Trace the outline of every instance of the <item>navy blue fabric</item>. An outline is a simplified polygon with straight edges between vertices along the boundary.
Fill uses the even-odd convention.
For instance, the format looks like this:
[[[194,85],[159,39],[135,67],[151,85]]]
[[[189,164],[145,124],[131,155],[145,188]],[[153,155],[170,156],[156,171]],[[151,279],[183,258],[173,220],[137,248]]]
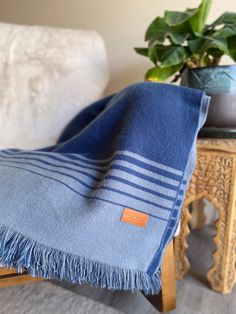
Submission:
[[[123,149],[128,146],[131,151],[136,153],[140,153],[140,145],[142,145],[142,155],[150,159],[157,160],[162,163],[167,163],[171,166],[183,170],[191,147],[194,134],[198,124],[199,112],[200,108],[194,104],[199,103],[204,93],[198,90],[166,84],[148,83],[144,83],[134,84],[116,95],[107,97],[85,109],[73,120],[65,130],[60,139],[60,142],[67,140],[65,144],[58,147],[54,151],[61,152],[77,152],[82,153],[91,158],[103,159],[109,157],[114,151]],[[165,145],[163,145],[163,139],[165,139]],[[178,152],[178,158],[176,158],[176,152]],[[77,136],[70,139],[73,135]],[[142,132],[138,132],[141,128]],[[122,118],[122,125],[120,122]]]
[[[16,266],[19,270],[25,267],[31,274],[48,278],[65,279],[75,283],[89,282],[93,285],[115,289],[142,290],[146,293],[157,293],[160,288],[160,270],[163,253],[168,243],[172,238],[178,224],[185,193],[195,162],[197,133],[205,121],[209,100],[202,91],[166,84],[145,82],[131,85],[120,92],[105,98],[91,105],[78,114],[66,128],[55,146],[33,151],[17,149],[0,150],[0,262],[7,266]],[[148,223],[143,227],[123,222],[121,218],[126,207],[148,215]]]

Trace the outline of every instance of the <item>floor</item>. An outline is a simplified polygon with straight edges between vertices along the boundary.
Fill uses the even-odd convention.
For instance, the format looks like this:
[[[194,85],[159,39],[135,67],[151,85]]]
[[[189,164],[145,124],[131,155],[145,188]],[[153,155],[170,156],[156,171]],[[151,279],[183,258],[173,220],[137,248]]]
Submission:
[[[113,292],[102,289],[95,289],[88,286],[73,286],[73,285],[55,282],[42,282],[1,289],[0,292],[0,314],[7,314],[84,314],[116,314],[120,313],[131,314],[154,314],[158,313],[144,297],[139,293],[132,294],[125,292]],[[207,229],[194,231],[189,237],[188,241],[190,246],[188,254],[192,264],[192,272],[182,281],[177,282],[177,310],[171,313],[176,314],[232,314],[236,313],[236,286],[232,293],[227,295],[222,295],[210,290],[204,274],[211,263],[210,253],[214,250],[214,245],[211,239],[212,233],[212,229],[206,228]],[[204,265],[201,261],[200,256],[205,260]]]

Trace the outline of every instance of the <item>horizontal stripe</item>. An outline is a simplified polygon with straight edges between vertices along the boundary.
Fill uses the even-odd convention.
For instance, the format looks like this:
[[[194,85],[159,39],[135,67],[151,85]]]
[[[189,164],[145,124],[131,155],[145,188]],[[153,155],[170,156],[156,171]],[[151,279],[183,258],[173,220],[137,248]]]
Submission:
[[[66,154],[68,153],[61,153],[51,152],[47,154],[55,154],[69,158],[73,158],[87,163],[90,162],[99,167],[97,164],[106,163],[110,163],[117,156],[127,156],[142,162],[145,165],[150,165],[156,168],[156,169],[160,169],[170,173],[178,176],[182,176],[183,172],[172,167],[170,167],[152,160],[143,157],[139,155],[129,151],[124,150],[126,151],[117,151],[110,157],[106,159],[102,159],[102,160],[88,158],[81,154],[76,154],[72,153]],[[29,151],[18,151],[18,153],[29,153]],[[14,153],[16,153],[16,151],[8,150],[7,151]],[[107,166],[100,166],[100,169],[103,169],[103,167],[107,168],[105,167]],[[39,151],[37,151],[37,153],[42,153]]]
[[[131,183],[133,183],[141,186],[145,188],[164,195],[169,195],[167,196],[175,198],[177,193],[177,190],[172,187],[173,188],[167,188],[159,184],[150,182],[144,178],[139,177],[130,173],[120,170],[121,169],[111,168],[108,174],[110,177],[110,175],[116,177],[123,178]]]
[[[139,155],[129,151],[121,151],[120,153],[124,154],[124,155],[128,154],[127,155],[137,159],[143,162],[161,169],[169,172],[176,175],[181,176],[183,175],[183,172],[172,167],[170,167],[152,160],[145,158]]]
[[[90,185],[88,185],[93,183],[92,179],[91,179],[87,177],[82,174],[81,173],[80,178],[77,176],[72,175],[70,172],[66,173],[56,170],[51,169],[53,168],[46,168],[36,164],[33,163],[35,162],[24,162],[12,160],[3,160],[1,157],[0,160],[1,164],[19,165],[23,168],[21,169],[28,169],[31,167],[36,168],[39,173],[45,173],[48,177],[49,175],[48,171],[49,172],[53,174],[58,174],[61,179],[62,183],[63,182],[62,178],[64,179],[68,177],[79,183],[85,188],[90,189]]]
[[[170,167],[152,160],[145,158],[137,154],[133,153],[129,151],[120,151],[122,152],[118,152],[118,154],[120,153],[121,155],[130,157],[131,158],[136,159],[144,164],[146,164],[153,167],[154,168],[163,170],[170,173],[178,176],[182,176],[183,174],[183,172],[174,168]]]
[[[174,204],[174,200],[169,200],[165,198],[155,195],[152,194],[146,191],[141,191],[133,186],[132,187],[122,182],[111,180],[107,180],[107,179],[101,182],[103,183],[99,186],[99,188],[103,188],[105,187],[109,189],[119,190],[121,192],[125,192],[129,195],[133,197],[136,197],[140,195],[140,198],[144,199],[145,201],[149,201],[153,203],[153,204],[160,205],[167,208],[171,208]]]
[[[138,195],[132,198],[130,198],[129,194],[124,191],[120,193],[116,193],[112,190],[109,191],[109,194],[107,190],[102,189],[97,192],[96,191],[96,196],[98,196],[104,199],[108,199],[113,200],[120,203],[124,203],[128,204],[125,207],[136,209],[140,210],[148,214],[156,215],[165,219],[168,219],[170,215],[171,209],[165,208],[161,206],[159,206],[151,202],[147,201],[143,201]]]
[[[162,184],[163,183],[167,185],[175,188],[179,186],[179,182],[178,181],[167,178],[160,175],[159,175],[144,171],[142,172],[138,171],[140,170],[139,168],[135,166],[131,167],[127,164],[124,166],[122,162],[121,166],[116,164],[111,166],[112,169],[118,169],[121,171],[128,172],[126,173],[131,173],[138,176],[139,177],[144,178],[149,181],[152,182],[157,182],[157,181]]]
[[[120,193],[116,193],[116,191],[110,190],[105,191],[100,189],[97,191],[93,191],[89,194],[83,193],[83,191],[87,189],[81,190],[82,189],[77,190],[72,178],[68,177],[61,181],[61,176],[55,173],[50,176],[44,173],[36,171],[39,169],[34,170],[25,168],[18,165],[11,164],[7,164],[0,162],[0,165],[7,167],[25,171],[32,174],[39,175],[46,178],[57,182],[61,184],[82,197],[89,199],[98,199],[119,205],[126,207],[134,208],[157,217],[165,220],[169,217],[170,210],[166,209],[163,210],[163,208],[152,203],[144,201],[138,197],[132,198],[124,192]]]
[[[21,161],[21,160],[25,161],[29,160],[30,161],[34,161],[38,163],[48,165],[56,168],[60,168],[62,169],[75,171],[80,173],[82,171],[95,180],[99,180],[99,178],[104,176],[105,173],[100,173],[102,172],[95,170],[97,169],[87,169],[86,167],[75,164],[64,163],[64,162],[59,160],[48,158],[48,156],[41,156],[36,154],[34,155],[20,156],[10,155],[12,156],[2,155],[0,152],[0,158],[3,158],[7,160],[17,160]]]
[[[113,184],[113,180],[115,182],[121,182],[126,185],[130,187],[132,187],[136,188],[140,190],[140,192],[142,191],[150,193],[159,197],[174,201],[175,199],[175,197],[176,191],[173,196],[172,196],[167,193],[168,194],[159,193],[158,191],[154,191],[147,188],[143,186],[138,185],[137,183],[131,182],[127,180],[126,181],[126,176],[125,178],[119,177],[117,177],[112,174],[113,175],[108,174],[104,179],[104,181],[109,182],[107,183],[112,182],[111,184]]]
[[[118,161],[116,160],[110,164],[109,167],[102,167],[104,171],[115,166],[122,166],[128,168],[145,175],[147,177],[151,178],[155,178],[155,179],[173,186],[176,187],[179,185],[179,181],[171,179],[166,177],[142,168],[140,166],[134,165],[132,163],[125,161]],[[53,154],[47,154],[43,153],[37,154],[31,152],[27,154],[26,155],[26,156],[33,155],[43,156],[59,161],[64,162],[68,161],[54,156]],[[94,168],[89,167],[88,168],[86,164],[85,168],[100,171],[101,167],[98,170],[98,167],[92,167]],[[83,165],[84,164],[78,163],[74,164],[76,163],[70,161],[70,164],[76,165],[82,167]],[[19,155],[17,154],[16,158]],[[1,156],[2,152],[0,152]],[[123,168],[119,169],[122,170],[122,169]]]
[[[155,196],[150,193],[142,191],[141,196],[143,197],[137,197],[137,195],[140,195],[140,191],[132,186],[132,188],[128,185],[124,184],[120,182],[109,182],[109,184],[104,180],[94,187],[93,182],[88,180],[84,175],[80,175],[80,177],[76,176],[76,177],[68,173],[65,173],[48,168],[42,167],[38,165],[33,163],[16,161],[10,160],[3,160],[1,157],[1,163],[3,162],[7,164],[11,163],[23,166],[28,168],[27,166],[31,167],[36,168],[42,173],[46,172],[46,175],[49,175],[48,172],[59,175],[62,181],[64,181],[65,177],[69,177],[77,182],[81,186],[83,186],[85,194],[91,193],[90,189],[91,190],[96,191],[100,189],[112,190],[112,191],[117,193],[124,194],[130,198],[134,198],[153,205],[154,206],[161,206],[167,208],[173,207],[173,201],[168,200],[162,197]]]
[[[46,175],[27,169],[14,165],[10,165],[2,164],[0,161],[0,165],[3,165],[1,166],[11,168],[13,169],[22,170],[30,173],[36,175],[43,177],[47,179],[52,180],[61,184],[65,186],[73,192],[85,198],[90,199],[95,199],[106,202],[116,205],[125,207],[127,206],[126,199],[122,197],[123,201],[124,202],[119,203],[108,199],[104,199],[97,196],[90,196],[84,195],[74,189],[70,186],[63,182],[55,178],[50,177]],[[140,207],[139,211],[146,213],[150,215],[155,218],[166,221],[168,221],[168,218],[164,218],[152,213],[153,207],[151,207],[150,214],[148,211],[142,210]],[[137,208],[137,206],[130,206],[130,208]],[[147,209],[148,205],[146,208]]]
[[[95,166],[99,169],[103,169],[104,170],[110,167],[110,165],[116,161],[118,162],[123,160],[132,164],[134,164],[155,173],[161,174],[161,175],[169,177],[173,179],[178,180],[180,179],[180,176],[172,172],[167,171],[164,166],[159,168],[155,167],[151,164],[145,163],[130,156],[118,154],[114,154],[112,159],[109,162],[102,165],[101,164],[93,163],[89,161],[86,161],[79,157],[75,154],[67,154],[63,153],[62,155],[74,161],[76,160],[84,163],[87,164]]]
[[[144,163],[151,165],[155,167],[169,172],[176,175],[181,176],[183,175],[183,172],[172,167],[170,167],[161,163],[159,163],[153,160],[151,160],[142,156],[137,154],[130,151],[124,150],[119,150],[121,151],[116,151],[112,156],[106,159],[92,159],[87,157],[83,155],[77,154],[73,154],[71,155],[78,156],[80,157],[78,158],[82,158],[86,161],[89,161],[99,163],[105,163],[109,162],[117,155],[125,155],[133,158],[143,162]]]
[[[136,171],[147,176],[148,177],[152,177],[158,180],[169,184],[175,186],[175,187],[179,185],[179,182],[176,180],[174,180],[150,171],[133,164],[127,161],[115,161],[111,163],[111,168],[116,165],[125,167]]]
[[[183,177],[181,177],[177,175],[166,171],[166,170],[154,167],[153,166],[138,160],[134,159],[133,157],[122,155],[119,155],[115,156],[112,162],[113,164],[114,160],[120,163],[123,161],[128,162],[135,165],[152,172],[152,173],[156,173],[165,177],[167,177],[171,179],[179,181]]]
[[[41,158],[42,156],[45,157],[52,159],[52,160],[68,164],[68,163],[71,165],[77,166],[88,169],[93,170],[99,171],[99,172],[103,173],[105,172],[104,167],[100,167],[84,164],[83,162],[79,162],[75,161],[74,162],[67,158],[63,158],[63,156],[59,154],[51,153],[44,153],[32,151],[33,152],[21,152],[18,154],[10,154],[5,151],[0,151],[0,156],[8,156],[9,158],[13,157],[22,158],[33,156],[37,156]]]
[[[177,191],[177,188],[179,187],[174,187],[171,185],[165,182],[161,182],[161,181],[149,176],[147,176],[143,174],[129,168],[121,166],[119,166],[115,165],[117,166],[112,166],[113,171],[115,169],[122,171],[125,175],[130,174],[134,175],[135,177],[140,178],[147,181],[160,186],[168,189]]]
[[[15,160],[29,160],[34,161],[38,164],[39,163],[48,165],[52,167],[63,169],[67,170],[76,171],[83,174],[88,176],[96,181],[99,181],[111,175],[113,180],[113,177],[117,177],[124,178],[128,181],[127,184],[134,184],[139,185],[141,190],[146,190],[151,191],[154,193],[159,193],[169,197],[176,197],[176,190],[167,188],[164,187],[155,183],[150,182],[146,180],[131,174],[125,173],[117,169],[111,169],[106,175],[102,173],[102,175],[97,172],[93,170],[83,169],[83,167],[78,166],[78,168],[74,168],[74,166],[70,167],[66,166],[63,164],[57,162],[57,164],[48,161],[47,157],[40,158],[28,157],[16,157],[13,155],[8,158],[4,156],[4,158]]]

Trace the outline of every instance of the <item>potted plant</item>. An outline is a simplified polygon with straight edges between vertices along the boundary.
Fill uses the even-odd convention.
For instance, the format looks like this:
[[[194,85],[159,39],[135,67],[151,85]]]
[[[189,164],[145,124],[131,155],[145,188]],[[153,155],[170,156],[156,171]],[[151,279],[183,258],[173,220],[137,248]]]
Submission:
[[[141,55],[147,57],[154,63],[154,67],[147,72],[145,77],[147,80],[159,82],[164,81],[175,75],[173,82],[181,78],[182,85],[203,90],[212,97],[212,99],[206,124],[207,126],[224,127],[236,127],[236,65],[219,65],[221,60],[222,56],[226,55],[236,62],[236,13],[227,12],[223,14],[211,24],[206,24],[207,17],[213,0],[203,0],[198,8],[191,9],[187,9],[183,12],[171,11],[165,11],[164,17],[158,17],[151,23],[146,32],[145,40],[148,44],[148,48],[135,48],[136,52]]]

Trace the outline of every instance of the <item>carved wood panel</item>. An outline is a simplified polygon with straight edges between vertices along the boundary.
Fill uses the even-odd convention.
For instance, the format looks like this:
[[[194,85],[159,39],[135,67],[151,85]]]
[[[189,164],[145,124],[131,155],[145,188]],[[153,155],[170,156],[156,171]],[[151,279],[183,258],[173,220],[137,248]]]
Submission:
[[[199,149],[198,152],[196,168],[193,175],[186,195],[181,222],[181,232],[175,242],[176,273],[178,278],[182,278],[189,268],[189,262],[186,256],[186,247],[187,249],[186,237],[189,232],[188,223],[191,217],[188,208],[189,204],[198,199],[206,198],[219,209],[219,217],[215,224],[217,233],[214,239],[217,249],[213,256],[213,265],[207,275],[213,289],[218,291],[225,292],[231,291],[235,281],[235,256],[236,240],[235,187],[235,154],[232,153],[232,144],[230,148],[230,153],[217,150],[208,149]]]

